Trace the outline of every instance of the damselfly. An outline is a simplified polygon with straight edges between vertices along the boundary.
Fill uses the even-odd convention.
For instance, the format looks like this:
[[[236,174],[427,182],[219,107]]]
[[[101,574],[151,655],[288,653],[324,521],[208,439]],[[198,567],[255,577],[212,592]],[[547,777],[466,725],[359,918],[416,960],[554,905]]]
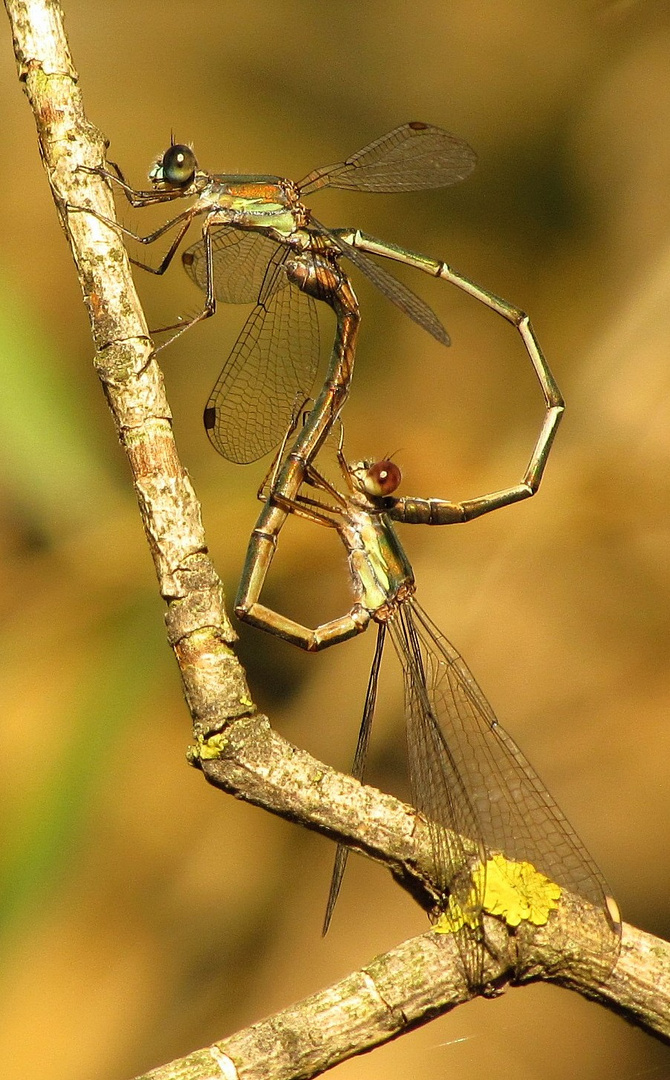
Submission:
[[[302,201],[304,197],[326,187],[372,192],[401,192],[443,187],[465,179],[476,165],[476,155],[464,140],[425,122],[403,124],[342,162],[312,171],[299,184],[276,176],[211,174],[199,168],[193,151],[184,144],[172,144],[149,172],[153,188],[145,191],[130,188],[119,168],[95,170],[118,183],[133,206],[142,207],[190,197],[194,204],[145,237],[119,226],[125,234],[148,246],[176,228],[172,243],[157,268],[136,263],[155,274],[165,273],[194,219],[202,219],[202,237],[181,256],[187,273],[205,293],[205,305],[193,319],[165,328],[180,333],[215,312],[216,302],[255,304],[219,376],[204,411],[205,428],[215,448],[227,459],[240,463],[254,461],[277,446],[289,425],[297,403],[310,396],[319,360],[317,313],[314,298],[329,299],[313,289],[295,289],[295,268],[312,280],[327,273],[343,275],[336,265],[344,255],[401,309],[446,346],[449,335],[428,305],[367,255],[380,256],[417,269],[455,285],[515,325],[537,370],[544,361],[527,316],[514,306],[477,285],[444,263],[371,237],[357,229],[330,229],[320,223]],[[322,422],[334,422],[333,413]]]
[[[322,499],[299,493],[294,501],[273,490],[269,498],[285,511],[336,530],[346,549],[355,603],[348,613],[312,630],[259,604],[258,598],[271,558],[268,535],[256,531],[235,609],[240,617],[305,649],[318,651],[363,632],[372,620],[378,625],[377,641],[352,773],[362,780],[377,694],[378,677],[387,634],[403,667],[409,772],[413,803],[427,820],[432,852],[431,900],[436,929],[456,934],[466,976],[471,987],[481,989],[486,948],[483,923],[485,913],[500,918],[512,934],[521,923],[544,925],[558,906],[564,890],[594,904],[598,945],[597,967],[605,978],[617,956],[620,928],[618,909],[598,868],[517,745],[502,728],[462,657],[440,632],[415,598],[415,578],[392,522],[439,524],[465,521],[514,500],[514,490],[461,503],[394,497],[401,478],[397,464],[388,460],[347,465],[340,448],[338,456],[347,491],[342,494],[312,464],[306,468],[305,481],[320,493]],[[340,886],[348,849],[339,844],[325,921],[327,929]]]

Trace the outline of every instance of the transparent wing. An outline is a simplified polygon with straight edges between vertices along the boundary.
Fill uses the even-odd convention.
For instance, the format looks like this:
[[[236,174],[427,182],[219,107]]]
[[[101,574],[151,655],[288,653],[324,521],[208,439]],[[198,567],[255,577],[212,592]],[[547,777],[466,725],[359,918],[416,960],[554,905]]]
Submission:
[[[377,626],[377,639],[374,657],[369,677],[362,719],[355,753],[350,775],[363,782],[366,762],[376,703],[379,672],[382,659],[386,633],[386,624],[379,622]],[[339,843],[337,847],[322,932],[324,936],[328,931],[346,868],[350,848],[345,844]]]
[[[216,299],[221,302],[235,304],[256,303],[267,269],[277,252],[279,245],[262,233],[239,230],[227,224],[212,234],[213,273]],[[207,290],[205,248],[204,241],[200,239],[183,253],[182,260],[185,270],[202,292]]]
[[[363,273],[370,279],[377,288],[401,310],[420,326],[426,330],[442,344],[448,346],[450,342],[450,338],[446,330],[430,306],[400,281],[366,255],[345,241],[336,233],[329,230],[311,216],[310,226],[325,236]]]
[[[226,459],[241,465],[255,461],[276,447],[293,421],[295,410],[310,393],[319,360],[318,320],[315,303],[309,295],[288,283],[282,266],[290,249],[275,245],[275,253],[266,271],[256,306],[249,316],[211,393],[204,412],[205,429],[214,447]]]
[[[405,692],[406,729],[410,785],[413,803],[427,820],[433,855],[438,912],[447,909],[449,896],[454,896],[462,910],[472,910],[474,901],[474,927],[465,927],[457,936],[459,950],[470,986],[481,986],[484,957],[484,941],[482,924],[483,890],[475,885],[472,873],[478,863],[485,861],[486,852],[474,808],[429,689],[429,667],[424,647],[412,617],[410,603],[403,604],[388,624],[392,640],[403,669]]]
[[[477,160],[476,154],[464,140],[437,127],[419,122],[411,122],[400,126],[370,144],[345,161],[318,169],[309,174],[298,186],[302,194],[308,194],[321,188],[328,187],[374,192],[391,192],[421,190],[452,185],[466,178],[474,168]]]
[[[463,659],[432,622],[413,598],[402,607],[399,619],[403,631],[393,630],[393,642],[410,669],[406,677],[410,766],[417,807],[446,829],[459,832],[488,853],[501,852],[510,860],[529,863],[561,887],[584,898],[602,911],[601,942],[603,977],[611,970],[618,952],[620,926],[611,919],[608,903],[610,892],[604,878],[574,830],[514,741],[502,728]],[[460,867],[453,862],[463,857],[457,846],[441,837],[436,843],[436,854],[447,890],[450,877],[457,880]]]

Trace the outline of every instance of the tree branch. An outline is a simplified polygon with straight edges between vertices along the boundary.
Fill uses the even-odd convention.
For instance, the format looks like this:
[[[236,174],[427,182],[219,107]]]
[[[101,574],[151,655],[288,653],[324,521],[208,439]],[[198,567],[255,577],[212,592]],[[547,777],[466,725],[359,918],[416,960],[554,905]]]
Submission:
[[[329,988],[222,1041],[149,1072],[136,1080],[239,1080],[308,1080],[350,1057],[365,1052],[454,1008],[472,997],[462,977],[455,943],[430,932],[405,942]],[[657,980],[663,980],[667,1002],[670,945],[632,928],[625,926],[621,956],[612,986],[596,995],[601,1002],[613,1004],[628,1016],[646,1017],[645,1026],[670,1035],[670,1015],[649,1017],[645,1003]],[[551,950],[545,951],[544,964],[551,964]],[[495,964],[487,971],[495,985]]]
[[[167,614],[168,637],[176,655],[193,720],[196,748],[193,758],[210,783],[281,816],[347,842],[389,866],[405,885],[430,883],[432,870],[427,826],[413,809],[321,764],[279,737],[254,710],[243,672],[230,647],[236,638],[225,612],[222,585],[206,553],[199,503],[176,451],[163,384],[119,234],[91,215],[72,208],[86,205],[113,219],[114,209],[109,188],[99,176],[78,169],[102,164],[105,140],[86,118],[63,27],[62,12],[55,0],[4,0],[12,27],[18,69],[35,116],[41,153],[61,221],[73,251],[96,345],[95,363],[128,462]],[[149,1074],[152,1079],[224,1076],[303,1077],[314,1076],[342,1060],[372,1048],[473,996],[465,984],[454,939],[431,931],[398,947],[333,987],[222,1042]],[[491,953],[485,974],[491,986],[541,977],[558,981],[621,1012],[647,1030],[670,1036],[670,946],[626,926],[619,963],[605,984],[599,982],[593,908],[569,895],[549,924],[531,935],[522,929],[512,937],[497,920],[486,918]]]
[[[161,594],[168,604],[167,621],[169,640],[176,654],[196,731],[217,730],[231,718],[249,713],[251,702],[244,674],[229,646],[237,639],[225,612],[222,585],[206,553],[200,506],[177,452],[163,382],[131,275],[128,258],[118,233],[89,214],[71,210],[71,206],[89,206],[104,216],[114,218],[114,205],[107,184],[98,176],[79,170],[103,164],[104,136],[87,121],[65,35],[60,5],[45,0],[22,2],[7,0],[19,73],[35,114],[40,150],[59,214],[74,255],[97,351],[95,362],[122,446],[127,455],[141,515],[156,570]]]

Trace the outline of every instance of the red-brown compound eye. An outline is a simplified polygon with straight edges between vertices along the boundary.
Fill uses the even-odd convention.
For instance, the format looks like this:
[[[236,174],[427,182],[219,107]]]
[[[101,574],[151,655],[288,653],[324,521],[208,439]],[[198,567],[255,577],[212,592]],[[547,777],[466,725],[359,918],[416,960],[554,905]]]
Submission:
[[[367,469],[363,482],[363,486],[368,495],[375,497],[382,497],[391,495],[400,485],[402,477],[401,471],[395,463],[389,460],[383,460],[373,464]]]

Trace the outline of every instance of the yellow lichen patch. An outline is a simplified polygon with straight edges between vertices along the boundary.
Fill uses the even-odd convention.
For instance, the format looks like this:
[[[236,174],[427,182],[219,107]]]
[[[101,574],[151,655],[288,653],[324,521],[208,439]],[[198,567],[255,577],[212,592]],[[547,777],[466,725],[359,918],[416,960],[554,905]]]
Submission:
[[[479,921],[478,907],[474,902],[474,888],[469,895],[468,904],[464,908],[453,894],[449,896],[448,909],[444,911],[432,929],[438,934],[458,933],[466,924],[475,929]]]
[[[472,889],[464,906],[453,896],[449,896],[449,907],[441,916],[434,928],[437,933],[456,933],[467,924],[473,928],[477,925],[478,897],[483,897],[481,908],[485,913],[502,918],[508,926],[517,927],[523,920],[537,926],[544,925],[548,920],[550,912],[558,907],[557,902],[561,895],[561,888],[527,862],[516,862],[506,859],[502,854],[495,854],[474,872]]]
[[[214,760],[220,757],[225,747],[228,738],[222,733],[218,733],[205,738],[199,738],[195,749],[197,757],[201,760]]]
[[[502,855],[497,854],[487,861],[485,872],[484,910],[489,914],[502,916],[510,926],[517,926],[524,920],[539,926],[547,922],[550,912],[558,906],[557,902],[561,895],[561,888],[527,862],[515,862],[508,860]]]

